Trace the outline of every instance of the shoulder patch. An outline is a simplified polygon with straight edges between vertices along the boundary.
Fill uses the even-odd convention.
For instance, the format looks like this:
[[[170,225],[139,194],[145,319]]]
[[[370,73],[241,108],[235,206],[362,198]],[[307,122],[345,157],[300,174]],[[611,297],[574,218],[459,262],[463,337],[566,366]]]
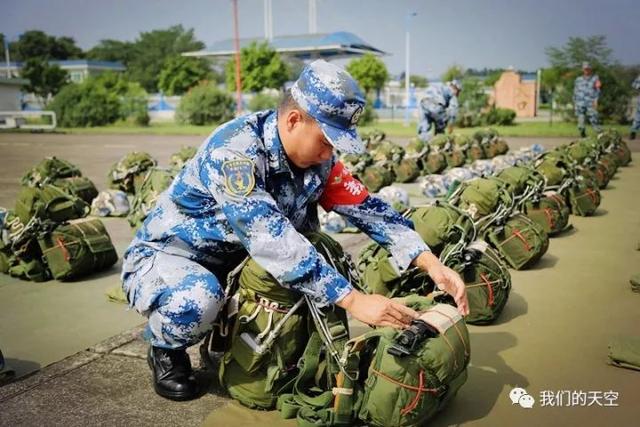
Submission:
[[[225,185],[226,190],[229,194],[242,197],[247,196],[253,189],[255,185],[254,166],[254,163],[250,160],[239,159],[241,160],[229,160],[224,162],[222,166],[222,171],[224,175]]]

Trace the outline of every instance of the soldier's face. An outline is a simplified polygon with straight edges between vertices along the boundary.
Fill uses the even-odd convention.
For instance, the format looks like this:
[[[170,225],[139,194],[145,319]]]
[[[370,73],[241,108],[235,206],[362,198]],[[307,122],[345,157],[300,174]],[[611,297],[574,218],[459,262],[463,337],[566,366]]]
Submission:
[[[332,157],[334,148],[332,144],[328,141],[317,122],[313,119],[304,115],[296,110],[292,110],[286,115],[284,126],[279,126],[280,136],[287,156],[294,165],[299,168],[306,168],[326,162]]]
[[[588,76],[592,74],[592,69],[590,68],[583,68],[583,75]]]

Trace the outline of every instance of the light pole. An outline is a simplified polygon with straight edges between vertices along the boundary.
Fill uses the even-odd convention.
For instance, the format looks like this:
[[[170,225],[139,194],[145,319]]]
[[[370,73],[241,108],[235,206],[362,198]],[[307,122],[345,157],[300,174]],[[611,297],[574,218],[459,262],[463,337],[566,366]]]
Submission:
[[[410,84],[410,21],[412,17],[418,14],[415,12],[411,12],[406,15],[405,20],[405,85],[405,116],[404,125],[407,126],[409,125],[409,114],[410,92],[409,88]]]

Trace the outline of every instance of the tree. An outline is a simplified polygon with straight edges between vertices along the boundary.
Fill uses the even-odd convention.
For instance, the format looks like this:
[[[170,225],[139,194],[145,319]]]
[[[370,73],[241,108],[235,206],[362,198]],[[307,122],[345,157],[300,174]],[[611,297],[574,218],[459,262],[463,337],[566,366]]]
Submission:
[[[88,51],[87,52],[87,58],[94,60],[109,61],[119,61],[126,65],[128,65],[132,60],[134,56],[134,47],[133,43],[109,39],[103,39],[95,46]]]
[[[605,66],[612,63],[611,55],[612,51],[607,45],[606,36],[602,35],[598,35],[585,38],[575,37],[571,37],[564,47],[547,47],[545,51],[552,67],[561,68],[580,68],[583,61],[589,61],[594,66]]]
[[[108,72],[95,77],[91,77],[79,84],[68,84],[59,92],[47,107],[55,112],[59,123],[62,127],[99,126],[109,124],[121,119],[131,119],[140,125],[148,121],[146,102],[147,95],[143,88],[137,83],[129,81],[123,74]]]
[[[419,88],[423,88],[428,86],[428,82],[427,78],[419,75],[410,75],[410,83]]]
[[[51,65],[43,59],[28,59],[21,70],[21,76],[30,81],[24,88],[29,92],[31,92],[45,101],[50,96],[55,96],[67,82],[67,72],[63,70],[57,65]]]
[[[35,30],[31,30],[22,34],[19,39],[10,45],[12,59],[19,61],[26,61],[30,59],[59,60],[63,60],[81,58],[84,56],[83,52],[75,43],[74,39],[67,37],[58,37],[50,36],[41,31]]]
[[[360,58],[351,60],[346,67],[346,69],[358,83],[367,96],[373,90],[378,90],[382,88],[389,77],[389,74],[383,61],[371,53],[368,53]]]
[[[187,94],[183,96],[176,112],[176,119],[181,123],[186,123],[196,125],[204,125],[224,122],[233,118],[234,106],[234,99],[228,94],[219,90],[214,86],[207,82],[202,82],[190,90]]]
[[[213,75],[206,60],[197,58],[191,58],[180,56],[173,56],[167,60],[160,74],[158,85],[159,89],[168,95],[182,95],[199,82],[207,79]]]
[[[249,46],[242,48],[240,54],[242,90],[252,92],[259,92],[265,88],[281,89],[288,78],[289,74],[287,66],[276,51],[269,47],[267,43],[260,44],[253,42]],[[230,91],[235,91],[236,87],[235,61],[233,58],[225,65],[225,77],[227,86]]]
[[[453,64],[455,65],[450,66],[443,74],[441,77],[444,82],[450,81],[455,79],[460,80],[464,75],[464,71],[461,65]]]
[[[204,48],[204,43],[195,39],[193,29],[185,30],[181,25],[177,25],[165,30],[157,30],[141,33],[134,45],[134,56],[127,65],[129,74],[132,80],[139,82],[148,92],[156,92],[158,88],[158,81],[160,73],[168,57],[180,54],[184,52],[198,50]]]

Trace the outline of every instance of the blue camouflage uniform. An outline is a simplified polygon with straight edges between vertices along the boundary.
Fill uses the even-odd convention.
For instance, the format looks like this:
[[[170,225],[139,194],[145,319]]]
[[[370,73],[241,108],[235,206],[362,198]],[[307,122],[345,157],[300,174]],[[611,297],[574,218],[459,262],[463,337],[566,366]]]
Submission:
[[[277,130],[277,112],[271,110],[240,117],[221,126],[210,135],[166,191],[159,196],[156,204],[125,253],[122,273],[123,287],[131,306],[148,318],[148,329],[153,347],[182,348],[197,343],[210,329],[224,301],[224,276],[248,254],[277,279],[282,286],[307,294],[320,306],[337,302],[353,289],[351,284],[328,263],[301,233],[318,229],[317,205],[326,192],[330,175],[340,165],[337,156],[319,165],[300,170],[289,163]],[[355,195],[365,195],[357,203],[333,205],[332,210],[340,214],[391,252],[399,271],[403,271],[417,255],[428,249],[410,222],[377,197],[372,196],[357,182],[344,187]],[[341,149],[355,148],[355,124],[364,104],[364,96],[358,109],[347,107],[339,113],[354,125],[344,133],[329,115],[336,115],[334,96],[344,96],[331,73],[334,66],[318,60],[307,67],[291,92],[298,105],[315,118],[332,144]]]
[[[640,95],[637,100],[636,109],[634,118],[631,129],[631,132],[639,132],[640,130]],[[640,90],[640,75],[633,81],[632,86],[632,88],[636,90]]]
[[[443,133],[448,123],[455,121],[458,110],[458,100],[452,88],[447,84],[431,84],[426,90],[426,94],[420,102],[421,116],[421,120],[418,126],[418,135],[421,140],[427,141],[432,138],[429,131],[433,123],[434,134]]]
[[[602,131],[599,123],[597,110],[593,107],[593,102],[598,100],[600,93],[600,82],[599,78],[595,73],[588,77],[582,76],[577,77],[574,84],[574,94],[573,98],[575,109],[575,113],[578,119],[578,129],[582,132],[586,131],[585,115],[593,127],[598,132]]]

